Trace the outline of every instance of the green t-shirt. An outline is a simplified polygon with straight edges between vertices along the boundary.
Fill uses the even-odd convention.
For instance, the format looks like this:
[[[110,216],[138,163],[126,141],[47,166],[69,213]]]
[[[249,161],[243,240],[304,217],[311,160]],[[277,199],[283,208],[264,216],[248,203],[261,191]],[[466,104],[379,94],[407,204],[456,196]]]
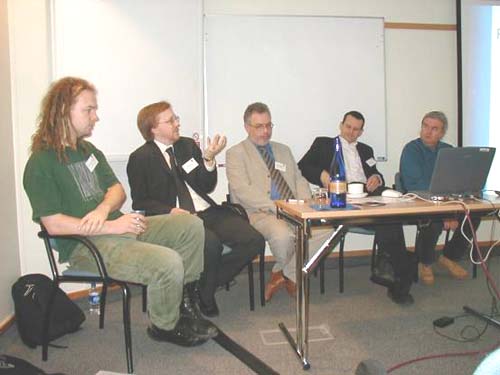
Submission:
[[[68,147],[64,150],[69,161],[65,162],[58,160],[56,152],[52,150],[45,150],[36,152],[31,155],[24,170],[23,184],[30,201],[33,212],[32,218],[35,222],[40,223],[40,218],[60,213],[70,216],[81,218],[94,209],[101,203],[108,188],[119,182],[104,156],[102,152],[89,142],[83,141],[76,151]],[[72,251],[76,245],[76,241],[58,240],[56,246],[59,253],[59,261],[64,262],[68,260]],[[115,219],[122,215],[118,210],[113,212],[108,217],[109,221]]]

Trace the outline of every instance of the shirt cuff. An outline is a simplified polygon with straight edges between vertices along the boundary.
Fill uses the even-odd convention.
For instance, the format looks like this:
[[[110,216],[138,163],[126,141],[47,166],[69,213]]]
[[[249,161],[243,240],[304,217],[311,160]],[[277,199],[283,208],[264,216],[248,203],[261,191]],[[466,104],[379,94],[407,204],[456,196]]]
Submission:
[[[216,162],[214,158],[212,161],[208,161],[204,159],[204,164],[207,171],[211,172],[215,170],[216,168]]]

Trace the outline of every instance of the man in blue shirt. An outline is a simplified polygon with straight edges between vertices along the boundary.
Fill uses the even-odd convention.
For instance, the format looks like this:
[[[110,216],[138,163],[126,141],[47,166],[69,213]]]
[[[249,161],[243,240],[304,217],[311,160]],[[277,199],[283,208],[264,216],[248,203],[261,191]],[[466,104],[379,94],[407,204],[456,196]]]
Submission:
[[[441,141],[447,131],[448,121],[445,114],[439,111],[433,111],[428,113],[423,117],[421,126],[420,137],[406,144],[402,152],[400,163],[401,182],[405,191],[428,190],[437,156],[440,149],[447,148],[454,146]],[[457,229],[462,218],[447,219],[443,221],[430,221],[428,226],[421,227],[415,248],[419,258],[419,279],[426,284],[433,284],[434,280],[432,265],[435,259],[435,248],[442,230]],[[438,263],[446,269],[454,278],[463,279],[467,277],[467,271],[456,262],[462,257],[470,245],[459,230],[456,230],[452,238],[445,246],[443,250],[443,255],[439,257]],[[464,229],[465,234],[470,238],[471,234],[469,226],[465,224]],[[474,228],[477,229],[480,219],[472,219]]]

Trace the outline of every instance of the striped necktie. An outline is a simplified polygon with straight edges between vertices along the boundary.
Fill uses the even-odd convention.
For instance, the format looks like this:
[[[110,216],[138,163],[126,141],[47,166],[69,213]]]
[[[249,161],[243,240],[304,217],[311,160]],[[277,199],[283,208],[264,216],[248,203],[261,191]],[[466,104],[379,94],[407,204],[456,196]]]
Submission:
[[[286,199],[295,198],[288,184],[281,173],[275,167],[275,163],[274,159],[266,147],[260,146],[259,145],[258,149],[271,175],[271,179],[279,194],[281,199],[286,200]]]

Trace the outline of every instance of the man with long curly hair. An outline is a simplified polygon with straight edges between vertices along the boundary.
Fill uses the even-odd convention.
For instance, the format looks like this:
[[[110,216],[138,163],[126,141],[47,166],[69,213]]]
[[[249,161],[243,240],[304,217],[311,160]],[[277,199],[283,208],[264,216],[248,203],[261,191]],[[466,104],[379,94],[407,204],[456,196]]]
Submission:
[[[66,77],[52,84],[42,102],[38,125],[32,140],[31,155],[25,168],[23,182],[33,210],[33,221],[42,224],[51,235],[83,235],[91,239],[100,251],[110,276],[117,279],[148,285],[148,308],[151,321],[148,333],[154,340],[171,342],[183,346],[193,346],[201,344],[217,334],[216,327],[196,313],[196,309],[180,310],[183,289],[183,285],[198,280],[203,267],[203,254],[204,232],[202,221],[192,215],[161,215],[146,219],[143,215],[135,213],[122,214],[119,210],[126,198],[124,191],[101,151],[84,139],[90,136],[98,119],[96,89],[92,84],[80,78]],[[69,240],[59,240],[56,245],[60,262],[69,262],[71,268],[93,271],[93,261],[83,246]]]

